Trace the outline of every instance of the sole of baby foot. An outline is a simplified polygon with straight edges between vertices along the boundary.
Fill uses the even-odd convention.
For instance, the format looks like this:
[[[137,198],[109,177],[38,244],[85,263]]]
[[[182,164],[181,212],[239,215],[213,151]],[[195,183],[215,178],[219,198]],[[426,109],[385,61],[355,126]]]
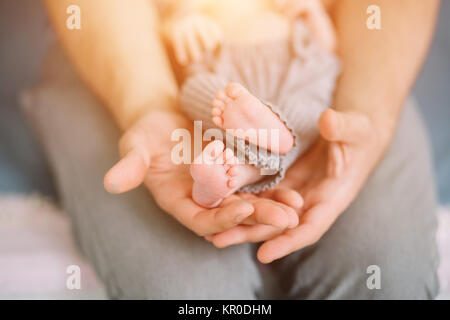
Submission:
[[[244,185],[257,181],[260,177],[258,169],[251,166],[237,164],[238,162],[231,149],[225,147],[223,142],[217,140],[208,144],[200,155],[194,161],[190,168],[191,175],[194,180],[192,194],[193,200],[198,204],[206,208],[212,208],[218,206],[222,200],[233,193]]]
[[[234,136],[241,138],[265,148],[275,153],[284,154],[291,150],[294,142],[294,138],[289,130],[275,113],[274,113],[256,97],[249,92],[245,87],[237,83],[231,83],[226,87],[226,91],[218,91],[212,105],[212,112],[213,122],[219,127],[225,129],[231,129]],[[277,131],[276,139],[272,139],[273,130]],[[264,133],[264,137],[259,135]]]

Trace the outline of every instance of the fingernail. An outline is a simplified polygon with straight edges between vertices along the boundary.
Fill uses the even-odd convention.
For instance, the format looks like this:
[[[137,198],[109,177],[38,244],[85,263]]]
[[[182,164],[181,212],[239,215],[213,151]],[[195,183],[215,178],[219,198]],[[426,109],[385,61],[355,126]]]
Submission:
[[[238,202],[238,206],[241,207],[245,207],[252,211],[249,214],[248,212],[249,216],[253,211],[253,209],[254,209],[252,204],[246,201],[242,200]]]
[[[250,216],[253,212],[253,210],[250,211],[239,215],[235,218],[235,220],[238,224]],[[240,201],[238,204],[238,206],[247,206],[245,207],[251,206],[252,210],[253,208],[253,206],[249,203],[245,201]]]
[[[239,223],[245,220],[249,215],[250,214],[242,214],[244,215],[240,215],[235,218],[235,220],[238,224]]]

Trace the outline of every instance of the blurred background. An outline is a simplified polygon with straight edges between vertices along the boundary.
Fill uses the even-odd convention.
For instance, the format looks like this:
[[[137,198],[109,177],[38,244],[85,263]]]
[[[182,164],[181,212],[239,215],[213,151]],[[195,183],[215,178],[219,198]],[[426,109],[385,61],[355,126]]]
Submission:
[[[79,255],[70,233],[70,225],[63,212],[58,209],[58,197],[51,173],[38,144],[21,111],[20,92],[38,82],[41,62],[49,46],[54,39],[41,2],[37,0],[0,0],[0,298],[105,298],[104,289],[89,264]],[[443,0],[436,34],[430,54],[413,91],[428,127],[433,150],[437,188],[439,193],[441,230],[449,230],[439,233],[441,243],[449,243],[450,233],[450,130],[450,0]],[[82,290],[70,290],[65,286],[66,266],[73,264],[81,265],[84,273]],[[450,263],[445,256],[441,262],[440,273],[443,291],[441,297],[450,299]],[[20,241],[3,241],[14,237],[20,237]],[[450,253],[450,246],[440,248]]]

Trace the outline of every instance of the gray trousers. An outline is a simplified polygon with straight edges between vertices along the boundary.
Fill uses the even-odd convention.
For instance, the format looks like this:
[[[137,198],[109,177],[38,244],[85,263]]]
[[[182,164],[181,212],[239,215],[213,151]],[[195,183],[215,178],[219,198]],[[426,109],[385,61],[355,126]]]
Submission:
[[[117,142],[121,134],[106,110],[71,73],[65,62],[54,59],[47,73],[51,77],[27,95],[27,114],[41,140],[52,168],[64,209],[71,217],[77,240],[83,252],[93,264],[104,283],[111,298],[230,299],[278,298],[299,299],[422,299],[435,297],[438,291],[437,267],[438,259],[435,238],[435,190],[425,132],[416,109],[411,103],[406,106],[395,138],[387,154],[351,206],[341,216],[320,241],[270,265],[262,265],[255,261],[255,245],[247,244],[219,250],[180,225],[168,214],[159,209],[148,191],[143,187],[119,196],[110,195],[103,189],[102,180],[105,173],[118,159]],[[370,265],[379,266],[381,289],[368,289],[367,280],[372,275],[366,271]]]

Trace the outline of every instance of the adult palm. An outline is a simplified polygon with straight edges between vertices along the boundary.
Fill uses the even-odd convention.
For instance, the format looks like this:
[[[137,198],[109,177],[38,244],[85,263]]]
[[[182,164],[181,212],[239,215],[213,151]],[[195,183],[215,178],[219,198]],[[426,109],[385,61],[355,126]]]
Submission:
[[[272,199],[255,197],[247,199],[234,195],[223,201],[220,207],[211,209],[202,208],[193,201],[191,196],[193,180],[190,175],[188,165],[176,165],[171,158],[172,149],[177,142],[171,140],[172,133],[176,130],[182,128],[191,130],[191,124],[184,116],[174,111],[153,110],[144,116],[125,132],[119,143],[121,159],[105,176],[104,183],[105,187],[109,192],[117,194],[131,190],[144,182],[147,187],[160,207],[174,217],[182,224],[197,234],[203,236],[214,234],[231,228],[239,224],[250,225],[259,224],[276,226],[281,230],[298,225],[298,215],[292,207],[297,208],[301,206],[302,202],[301,197],[296,193],[290,190],[280,190],[274,193]]]
[[[381,157],[388,141],[375,128],[372,122],[367,116],[357,113],[343,113],[327,109],[322,115],[319,121],[319,126],[321,137],[317,143],[288,170],[285,180],[281,183],[279,187],[292,189],[297,191],[304,197],[304,206],[299,210],[300,220],[298,227],[287,230],[282,230],[265,225],[245,226],[238,226],[207,238],[218,247],[224,247],[245,242],[256,242],[265,241],[258,250],[258,258],[262,263],[267,263],[285,256],[297,250],[317,242],[356,197],[371,172]],[[267,197],[273,197],[273,191],[261,195]]]

